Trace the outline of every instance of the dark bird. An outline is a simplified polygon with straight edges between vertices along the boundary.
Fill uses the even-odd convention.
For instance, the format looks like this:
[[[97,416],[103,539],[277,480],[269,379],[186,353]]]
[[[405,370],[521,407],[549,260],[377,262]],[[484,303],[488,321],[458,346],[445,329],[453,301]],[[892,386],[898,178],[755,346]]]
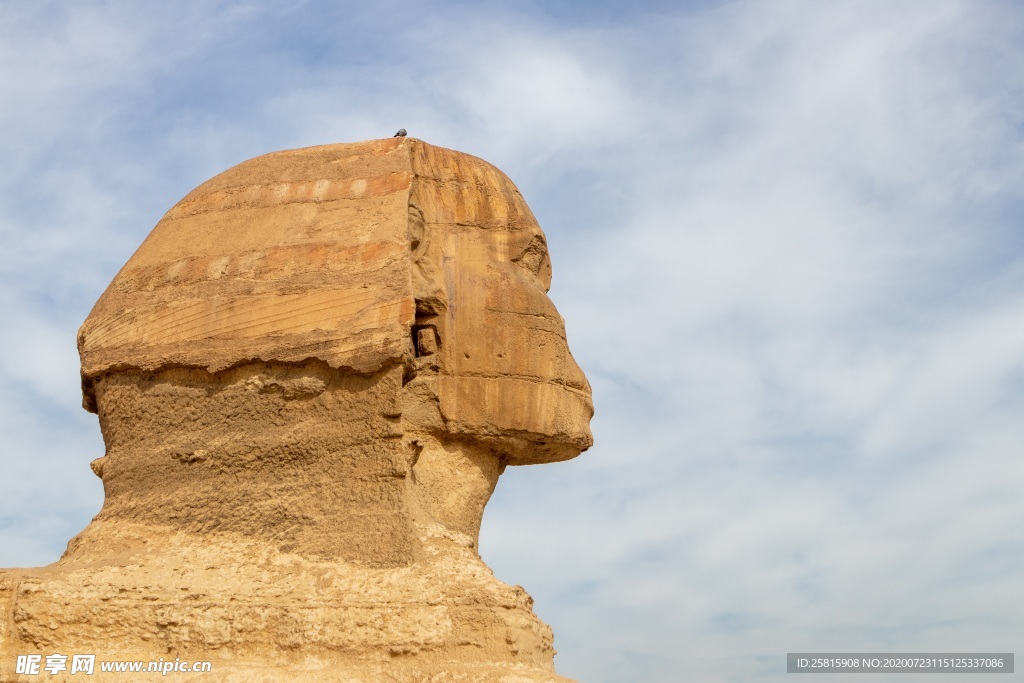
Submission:
[[[406,129],[403,128],[398,130],[398,132],[392,137],[406,137],[407,133]]]

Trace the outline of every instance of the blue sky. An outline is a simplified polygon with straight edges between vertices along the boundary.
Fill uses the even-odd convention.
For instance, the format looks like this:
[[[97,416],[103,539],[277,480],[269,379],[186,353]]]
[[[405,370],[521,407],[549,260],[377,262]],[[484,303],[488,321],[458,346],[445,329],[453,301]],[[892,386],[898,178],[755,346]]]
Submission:
[[[247,158],[278,149],[389,136],[401,126],[418,138],[486,158],[515,180],[549,236],[554,266],[553,298],[566,319],[570,345],[595,388],[595,447],[575,461],[507,472],[485,516],[481,554],[503,580],[524,585],[556,635],[558,671],[581,681],[782,681],[787,651],[1012,651],[1024,635],[1024,39],[1024,8],[1010,1],[716,2],[588,3],[568,2],[211,2],[110,2],[0,4],[0,226],[6,254],[0,265],[0,567],[51,563],[102,504],[102,490],[87,463],[104,452],[96,417],[81,410],[75,333],[102,290],[165,211],[198,183]]]

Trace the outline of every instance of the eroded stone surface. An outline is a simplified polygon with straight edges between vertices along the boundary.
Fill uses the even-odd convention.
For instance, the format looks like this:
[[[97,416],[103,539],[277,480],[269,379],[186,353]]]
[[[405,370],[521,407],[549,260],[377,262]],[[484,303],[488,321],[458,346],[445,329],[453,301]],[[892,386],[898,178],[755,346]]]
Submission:
[[[500,171],[478,159],[406,137],[275,153],[245,162],[200,186],[169,211],[103,294],[79,333],[84,404],[98,414],[107,452],[91,464],[106,489],[103,509],[54,566],[0,572],[0,680],[36,680],[12,675],[16,654],[93,653],[106,660],[210,660],[212,673],[169,675],[183,681],[555,681],[551,631],[533,614],[530,596],[495,579],[476,553],[482,512],[505,466],[569,459],[590,446],[590,387],[568,350],[562,320],[546,295],[552,273],[544,236],[517,189]],[[124,675],[95,673],[94,680],[124,680]],[[78,680],[63,671],[50,680]]]

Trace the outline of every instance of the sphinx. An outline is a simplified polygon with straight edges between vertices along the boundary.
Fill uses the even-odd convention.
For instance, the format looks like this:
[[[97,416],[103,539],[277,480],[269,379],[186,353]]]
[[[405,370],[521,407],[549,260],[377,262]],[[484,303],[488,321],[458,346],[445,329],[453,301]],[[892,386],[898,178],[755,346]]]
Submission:
[[[97,414],[107,451],[91,465],[104,484],[104,507],[55,564],[40,568],[0,570],[0,680],[38,680],[13,669],[19,655],[92,654],[102,661],[209,662],[207,671],[171,670],[176,681],[565,681],[554,673],[552,632],[533,612],[529,595],[496,579],[476,551],[483,511],[505,467],[572,459],[591,445],[591,388],[567,346],[564,322],[547,296],[552,271],[544,234],[516,187],[500,170],[475,157],[402,137],[278,152],[247,161],[198,186],[164,216],[104,292],[78,333],[84,405]],[[79,680],[69,669],[51,672],[50,680]],[[94,680],[126,680],[96,668]]]

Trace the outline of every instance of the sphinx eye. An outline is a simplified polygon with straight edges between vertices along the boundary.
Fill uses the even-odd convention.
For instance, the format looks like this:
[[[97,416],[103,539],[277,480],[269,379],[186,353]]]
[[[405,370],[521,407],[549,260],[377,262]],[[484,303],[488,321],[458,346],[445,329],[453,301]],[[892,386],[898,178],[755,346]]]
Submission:
[[[535,275],[540,276],[542,269],[547,258],[547,247],[544,238],[538,235],[535,235],[521,254],[513,259],[514,262],[528,270]]]

